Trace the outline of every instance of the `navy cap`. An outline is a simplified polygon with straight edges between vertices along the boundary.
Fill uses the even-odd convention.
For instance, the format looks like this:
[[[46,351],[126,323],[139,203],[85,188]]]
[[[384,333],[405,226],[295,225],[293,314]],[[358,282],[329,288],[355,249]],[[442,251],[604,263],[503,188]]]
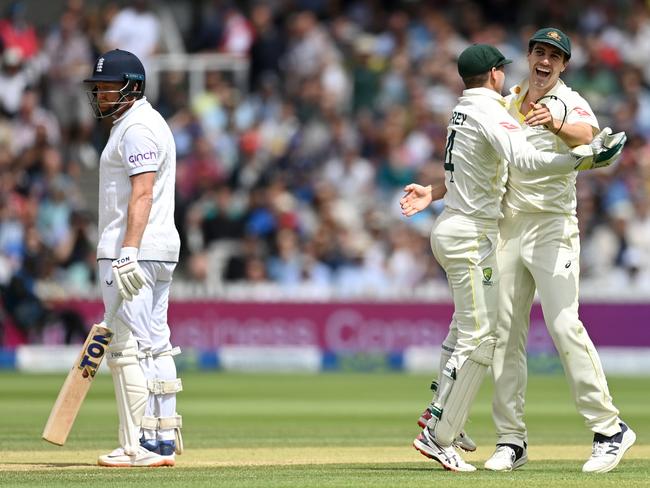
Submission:
[[[102,54],[99,58],[96,63],[91,77],[84,80],[84,82],[117,81],[126,81],[130,80],[139,81],[145,81],[145,71],[143,65],[136,55],[130,52],[117,49]]]

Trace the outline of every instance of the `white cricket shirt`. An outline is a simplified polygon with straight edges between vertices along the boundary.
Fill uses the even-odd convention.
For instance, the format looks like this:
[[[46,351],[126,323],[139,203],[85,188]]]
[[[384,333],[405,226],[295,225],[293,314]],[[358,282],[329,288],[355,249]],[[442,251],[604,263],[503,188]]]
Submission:
[[[444,166],[447,192],[444,198],[445,207],[463,214],[482,218],[497,219],[502,217],[501,202],[505,189],[509,166],[516,166],[523,171],[545,174],[553,172],[572,172],[576,160],[570,156],[539,152],[526,140],[520,126],[505,109],[505,100],[498,93],[487,88],[474,88],[465,90],[453,110],[448,127]]]
[[[153,201],[148,223],[144,232],[139,250],[138,260],[169,261],[177,263],[180,249],[180,238],[174,223],[176,155],[175,145],[171,131],[163,118],[148,102],[145,97],[134,103],[122,116],[115,120],[107,143],[100,157],[99,200],[99,239],[97,253],[97,259],[116,259],[119,255],[127,225],[127,211],[131,188],[130,176],[145,172],[155,172],[156,176],[153,191]]]
[[[575,186],[577,171],[566,174],[538,175],[527,174],[514,167],[510,172],[504,203],[507,207],[523,212],[547,212],[574,215],[576,210],[576,190]],[[528,79],[510,89],[510,95],[506,96],[507,107],[511,115],[518,121],[528,141],[538,149],[544,151],[551,151],[564,154],[568,152],[569,148],[562,139],[546,129],[529,127],[524,122],[524,116],[520,112],[520,106],[528,91]],[[563,83],[561,79],[547,94],[555,96],[564,102],[567,107],[566,123],[584,122],[598,130],[599,126],[593,111],[584,98]],[[561,102],[548,97],[539,102],[547,105],[555,119],[562,119],[564,115],[564,108]]]

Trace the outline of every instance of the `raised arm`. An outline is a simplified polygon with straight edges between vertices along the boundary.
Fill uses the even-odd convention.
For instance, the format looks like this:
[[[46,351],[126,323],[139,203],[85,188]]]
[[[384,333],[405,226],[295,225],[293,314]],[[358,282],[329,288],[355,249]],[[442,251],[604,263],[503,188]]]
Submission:
[[[561,174],[567,174],[575,170],[576,158],[569,154],[563,155],[556,153],[539,151],[527,141],[520,127],[504,109],[500,114],[495,115],[494,119],[482,124],[485,136],[499,155],[511,165],[524,172],[542,175]]]

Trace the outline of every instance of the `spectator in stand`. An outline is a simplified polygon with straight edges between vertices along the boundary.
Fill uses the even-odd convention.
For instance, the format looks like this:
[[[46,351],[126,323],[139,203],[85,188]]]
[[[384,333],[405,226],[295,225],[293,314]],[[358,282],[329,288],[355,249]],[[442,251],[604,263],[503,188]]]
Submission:
[[[245,57],[248,57],[254,36],[253,29],[249,21],[242,13],[234,2],[227,2],[224,11],[224,16],[222,36],[220,40],[218,50],[222,53]]]
[[[38,37],[34,28],[27,20],[27,14],[25,2],[20,1],[16,1],[11,3],[7,9],[6,17],[0,20],[0,43],[6,50],[14,47],[19,49],[22,58],[28,60],[35,56],[39,51],[39,42]]]
[[[203,209],[202,221],[201,224],[204,240],[206,246],[215,241],[226,240],[234,240],[241,239],[243,235],[243,210],[240,205],[234,197],[231,189],[227,185],[221,184],[211,190],[206,192],[206,204]]]
[[[65,240],[59,243],[55,251],[56,259],[62,269],[61,280],[70,288],[76,290],[84,290],[92,287],[95,280],[96,250],[96,230],[88,212],[75,210],[70,213],[69,230]]]
[[[240,245],[236,247],[234,251],[228,258],[224,272],[223,280],[233,282],[240,282],[246,280],[247,267],[252,260],[262,260],[267,253],[266,244],[261,240],[255,236],[250,234],[245,234],[240,241]]]
[[[35,88],[29,87],[23,93],[20,104],[19,111],[13,120],[12,127],[13,134],[12,147],[12,152],[17,155],[35,146],[40,133],[43,137],[48,145],[57,145],[60,141],[61,136],[59,122],[54,114],[40,105],[40,92]]]
[[[303,278],[302,273],[302,254],[300,248],[299,238],[297,234],[294,230],[285,228],[280,230],[276,235],[274,251],[267,263],[267,268],[269,277],[283,287],[294,287],[299,286]]]
[[[20,107],[21,100],[25,91],[38,80],[39,74],[38,69],[30,63],[26,63],[20,48],[13,46],[5,49],[0,59],[0,84],[3,88],[0,92],[0,114],[9,117],[14,117],[18,111]]]
[[[335,155],[324,163],[322,173],[322,178],[333,186],[337,186],[341,196],[346,199],[359,204],[364,204],[364,209],[374,196],[375,172],[374,166],[366,159],[360,156],[358,150],[356,141],[342,141],[340,153]]]
[[[7,191],[6,187],[6,183],[9,179],[5,173],[3,180],[3,190],[0,194],[0,285],[6,285],[13,274],[21,268],[25,252],[25,229],[19,214],[19,199]]]
[[[375,52],[375,38],[367,34],[358,38],[355,44],[355,57],[352,70],[352,81],[353,85],[352,100],[352,110],[355,114],[362,110],[366,110],[373,112],[377,109],[376,104],[380,91],[382,63]]]
[[[332,39],[323,25],[319,23],[313,12],[309,11],[299,11],[291,17],[289,27],[290,36],[286,58],[286,71],[287,89],[289,94],[294,94],[303,82],[319,75],[322,68],[330,56],[338,56],[339,54]]]
[[[62,131],[62,137],[65,142],[70,142],[74,135],[74,139],[87,140],[94,125],[92,115],[84,92],[80,89],[82,80],[89,70],[93,59],[93,55],[89,41],[80,29],[80,19],[75,11],[67,11],[61,16],[58,28],[49,35],[45,42],[44,51],[49,62],[49,67],[46,74],[47,84],[48,105],[59,120]]]
[[[263,79],[278,78],[282,77],[281,64],[286,48],[286,41],[285,32],[277,27],[274,22],[273,10],[269,4],[263,2],[259,2],[252,6],[251,15],[251,20],[254,36],[250,51],[250,89],[254,92],[264,89]]]
[[[226,179],[226,171],[216,154],[215,149],[207,138],[199,136],[194,139],[192,146],[192,152],[182,159],[181,163],[177,171],[177,188],[180,194],[185,198],[192,198],[198,195],[204,194],[218,184],[222,182]]]
[[[146,69],[149,58],[158,50],[160,31],[160,23],[155,13],[151,11],[148,0],[132,0],[112,18],[104,35],[105,50],[120,49],[131,52],[141,60]]]

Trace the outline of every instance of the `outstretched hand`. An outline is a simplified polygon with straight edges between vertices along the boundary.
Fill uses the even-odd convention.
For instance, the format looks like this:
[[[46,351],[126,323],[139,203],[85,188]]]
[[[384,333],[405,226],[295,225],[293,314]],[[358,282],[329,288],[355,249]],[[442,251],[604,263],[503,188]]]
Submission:
[[[400,200],[400,205],[402,213],[405,217],[410,217],[418,213],[432,203],[433,199],[431,186],[424,186],[412,183],[408,185],[404,188],[405,194]]]

